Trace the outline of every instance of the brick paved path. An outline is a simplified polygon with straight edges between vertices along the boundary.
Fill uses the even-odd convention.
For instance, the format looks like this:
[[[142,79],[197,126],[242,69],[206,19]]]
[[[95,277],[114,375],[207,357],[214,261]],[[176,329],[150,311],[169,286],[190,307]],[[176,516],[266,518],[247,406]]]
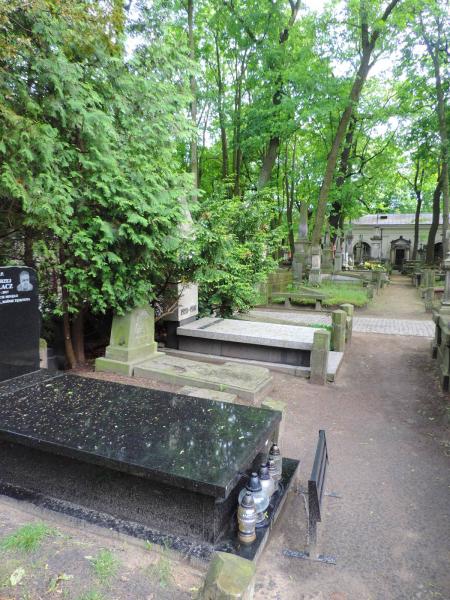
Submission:
[[[434,324],[431,319],[429,321],[421,320],[380,318],[374,317],[362,317],[354,316],[353,331],[360,332],[411,336],[430,337],[434,337]],[[250,315],[260,320],[267,318],[279,319],[294,324],[300,325],[323,324],[331,324],[331,318],[329,314],[285,310],[280,311],[256,309],[251,311]]]

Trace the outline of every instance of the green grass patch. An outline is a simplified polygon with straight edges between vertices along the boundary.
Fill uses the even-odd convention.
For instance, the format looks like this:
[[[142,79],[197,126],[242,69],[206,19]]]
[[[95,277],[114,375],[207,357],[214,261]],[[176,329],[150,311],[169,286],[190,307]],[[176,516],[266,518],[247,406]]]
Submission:
[[[82,594],[81,596],[77,597],[77,600],[105,600],[103,595],[98,592],[94,590],[90,591],[88,591]]]
[[[359,307],[366,306],[369,300],[366,289],[361,284],[353,284],[339,283],[325,280],[321,284],[319,290],[325,294],[327,298],[322,301],[323,305],[330,306],[339,305],[345,303],[349,303]]]
[[[21,527],[15,532],[5,537],[0,543],[0,548],[9,551],[16,550],[24,552],[31,552],[37,549],[41,544],[45,538],[54,535],[55,531],[43,523],[31,523]]]
[[[147,574],[151,580],[157,580],[161,588],[167,588],[173,585],[174,579],[171,562],[167,556],[166,548],[163,553],[155,564],[150,565],[147,569]]]
[[[92,559],[91,564],[95,574],[98,578],[103,583],[107,581],[114,576],[117,572],[120,564],[118,560],[110,550],[102,549],[95,558]]]

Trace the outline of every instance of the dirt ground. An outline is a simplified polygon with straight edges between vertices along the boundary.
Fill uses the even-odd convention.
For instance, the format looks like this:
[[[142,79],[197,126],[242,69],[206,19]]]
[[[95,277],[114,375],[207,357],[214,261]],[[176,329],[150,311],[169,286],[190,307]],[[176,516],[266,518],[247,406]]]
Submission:
[[[448,397],[440,392],[436,371],[429,352],[430,341],[425,338],[387,335],[355,334],[336,383],[323,387],[310,385],[306,380],[275,373],[272,396],[287,403],[282,448],[283,455],[301,459],[301,489],[292,492],[257,568],[256,600],[371,600],[450,599],[450,486],[449,467],[450,445],[447,408]],[[29,506],[0,496],[0,541],[28,521],[44,521],[57,532],[45,538],[39,550],[28,554],[18,551],[0,551],[0,599],[35,600],[42,598],[65,598],[73,600],[160,600],[196,597],[205,569],[184,563],[179,557],[99,528],[83,526],[62,516],[40,512]],[[285,557],[282,550],[306,550],[305,499],[303,493],[311,468],[319,429],[326,429],[330,460],[326,491],[340,496],[324,498],[325,517],[320,525],[317,552],[336,557],[336,566]],[[393,318],[430,318],[407,280],[394,277],[394,282],[360,315],[370,314]],[[99,577],[93,565],[103,548],[117,560],[114,572],[106,580]],[[175,391],[180,388],[155,382],[114,376],[114,380]],[[18,585],[11,586],[10,577],[17,568],[23,568],[26,574]],[[53,591],[51,583],[60,574],[73,575],[70,579],[59,579]],[[113,378],[100,373],[99,378]]]

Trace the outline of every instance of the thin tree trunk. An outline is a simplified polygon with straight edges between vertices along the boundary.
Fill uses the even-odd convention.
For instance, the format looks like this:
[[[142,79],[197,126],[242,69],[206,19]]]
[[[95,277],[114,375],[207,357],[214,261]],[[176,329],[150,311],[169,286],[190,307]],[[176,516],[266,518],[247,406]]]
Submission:
[[[215,37],[215,48],[216,58],[217,76],[218,98],[218,111],[220,131],[222,156],[222,179],[226,179],[228,175],[228,149],[226,128],[225,124],[224,103],[224,86],[221,67],[218,40],[217,34]]]
[[[84,311],[82,308],[77,314],[73,320],[72,325],[72,332],[73,348],[76,359],[78,364],[85,364],[84,337]]]
[[[414,190],[416,197],[416,206],[414,228],[414,240],[413,245],[412,260],[416,260],[417,256],[419,240],[419,227],[420,217],[422,202],[422,188],[424,176],[424,171],[423,167],[420,177],[420,181],[419,182],[420,160],[417,160],[416,167],[416,171],[414,181]]]
[[[29,227],[25,227],[24,234],[24,264],[28,267],[35,268],[33,248],[33,235],[32,231]]]
[[[446,103],[441,73],[441,63],[440,58],[441,44],[443,48],[445,40],[442,40],[443,18],[439,18],[437,24],[437,31],[438,39],[434,45],[426,33],[423,22],[421,19],[422,30],[422,34],[429,54],[433,63],[437,104],[436,105],[436,110],[438,118],[441,147],[441,172],[442,184],[443,206],[443,255],[445,259],[449,247],[447,236],[449,216],[449,179],[448,156],[448,139],[446,107]]]
[[[433,195],[432,221],[429,232],[427,242],[426,263],[431,266],[434,262],[434,250],[436,235],[439,227],[440,213],[440,200],[442,189],[442,173],[439,173],[437,183]]]
[[[197,87],[195,78],[192,74],[190,77],[190,89],[192,97],[190,105],[191,120],[195,129],[190,146],[190,166],[195,188],[198,186],[198,147],[196,130],[197,126]],[[191,60],[195,62],[195,43],[193,30],[194,26],[194,7],[193,0],[188,0],[187,4],[188,26],[188,36],[189,52]]]
[[[336,187],[338,191],[344,184],[349,171],[350,163],[350,156],[356,122],[355,116],[353,115],[348,128],[345,138],[344,146],[341,153],[340,161],[339,174],[336,180]],[[333,203],[331,213],[329,217],[330,233],[330,240],[332,244],[335,243],[338,233],[338,231],[342,229],[344,219],[342,199],[338,198]]]
[[[68,307],[69,304],[68,299],[68,294],[64,275],[62,271],[64,263],[64,255],[63,248],[60,247],[59,255],[60,259],[60,266],[61,270],[60,275],[60,281],[62,305],[63,323],[63,330],[65,349],[66,356],[69,368],[73,368],[77,366],[77,362],[72,342],[71,328]]]
[[[241,69],[235,93],[235,113],[234,117],[235,121],[234,126],[233,155],[234,188],[233,191],[234,196],[240,196],[240,178],[242,159],[242,153],[240,145],[241,131],[241,118],[242,96],[242,80],[243,72]]]
[[[322,234],[329,194],[334,176],[340,148],[346,134],[353,112],[359,101],[363,87],[371,67],[371,57],[380,33],[380,25],[375,28],[370,37],[367,18],[366,0],[360,0],[361,36],[362,55],[360,65],[358,69],[350,92],[348,104],[341,117],[327,160],[324,176],[320,190],[312,239],[312,245],[319,245]],[[400,0],[391,0],[380,19],[384,23]]]
[[[275,134],[270,139],[266,151],[257,184],[257,189],[260,190],[269,182],[278,152],[281,141],[279,134]],[[291,14],[287,26],[280,32],[279,39],[279,44],[281,45],[285,44],[289,37],[289,31],[294,24],[300,7],[300,0],[289,0],[291,10]],[[273,95],[272,100],[273,105],[277,106],[281,104],[283,82],[280,74],[277,81],[277,89]]]

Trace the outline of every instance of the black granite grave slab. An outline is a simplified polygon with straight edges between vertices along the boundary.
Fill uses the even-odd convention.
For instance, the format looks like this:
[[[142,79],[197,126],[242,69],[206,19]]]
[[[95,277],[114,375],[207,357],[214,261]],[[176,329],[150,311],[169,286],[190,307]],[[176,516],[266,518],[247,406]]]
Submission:
[[[257,455],[266,448],[281,419],[281,414],[274,411],[177,395],[171,393],[68,375],[63,375],[54,379],[4,395],[0,404],[0,439],[16,443],[138,476],[155,480],[160,484],[166,484],[221,499],[226,499],[239,480],[242,472],[249,468]]]
[[[22,389],[34,386],[38,384],[46,383],[55,378],[63,375],[64,373],[49,369],[41,369],[36,371],[0,382],[0,397],[12,394]]]
[[[39,348],[40,320],[37,276],[33,269],[26,267],[0,267],[0,381],[10,379],[39,369]]]

